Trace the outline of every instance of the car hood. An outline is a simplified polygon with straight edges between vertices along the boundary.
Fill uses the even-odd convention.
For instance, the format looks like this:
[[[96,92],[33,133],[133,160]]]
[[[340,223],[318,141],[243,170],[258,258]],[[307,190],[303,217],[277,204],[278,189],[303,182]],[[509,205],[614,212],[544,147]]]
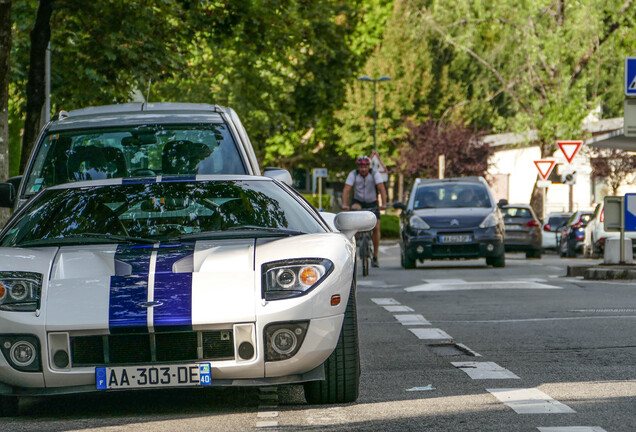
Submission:
[[[487,215],[494,210],[491,208],[446,208],[442,209],[420,209],[414,210],[414,214],[422,218],[432,228],[446,228],[477,227],[484,219]]]
[[[152,245],[113,245],[60,247],[53,263],[46,298],[46,324],[49,331],[76,329],[116,329],[185,328],[202,324],[255,321],[255,300],[254,239],[203,241],[156,247]]]

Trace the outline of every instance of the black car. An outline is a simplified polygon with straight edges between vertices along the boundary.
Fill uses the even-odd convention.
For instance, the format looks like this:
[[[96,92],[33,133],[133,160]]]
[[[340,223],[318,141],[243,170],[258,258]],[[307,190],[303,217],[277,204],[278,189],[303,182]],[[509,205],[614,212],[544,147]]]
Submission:
[[[577,252],[582,252],[585,236],[585,228],[592,218],[593,213],[589,211],[576,211],[561,229],[558,239],[557,250],[561,257],[576,257]]]
[[[407,204],[394,202],[394,207],[401,209],[400,228],[401,263],[404,268],[415,268],[417,260],[432,259],[457,259],[486,258],[487,264],[496,267],[505,267],[504,234],[504,223],[499,209],[495,203],[488,184],[481,176],[443,179],[417,179],[414,184]]]
[[[531,207],[524,204],[517,204],[513,205],[505,205],[500,208],[503,215],[505,227],[505,247],[506,251],[515,252],[525,252],[527,258],[540,258],[542,253],[542,242],[541,223]]]

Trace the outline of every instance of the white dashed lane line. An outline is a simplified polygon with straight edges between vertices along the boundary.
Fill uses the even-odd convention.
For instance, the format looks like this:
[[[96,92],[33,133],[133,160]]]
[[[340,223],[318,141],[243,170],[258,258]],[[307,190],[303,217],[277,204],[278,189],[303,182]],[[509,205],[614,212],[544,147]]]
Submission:
[[[410,307],[401,305],[393,305],[391,306],[383,306],[386,311],[394,313],[397,312],[411,312],[415,311]]]
[[[493,362],[451,362],[452,365],[462,370],[471,378],[476,380],[479,379],[520,379],[517,375]]]
[[[485,389],[499,400],[519,414],[540,414],[563,413],[575,413],[575,411],[568,406],[554,399],[537,389],[533,388],[528,389],[510,388],[502,388],[498,389]]]
[[[410,328],[409,331],[416,335],[419,339],[424,340],[451,340],[454,338],[442,330],[438,328]]]
[[[381,306],[392,305],[400,305],[400,303],[396,300],[392,298],[372,298],[371,300],[376,304]]]
[[[401,324],[406,326],[413,325],[431,325],[421,314],[399,314],[394,316]]]
[[[606,430],[600,427],[596,426],[568,426],[564,427],[538,427],[537,429],[541,432],[607,432]]]
[[[278,419],[279,413],[275,410],[278,406],[278,394],[277,387],[260,387],[259,400],[260,401],[256,425],[257,428],[267,428],[270,430],[275,430],[279,425]]]

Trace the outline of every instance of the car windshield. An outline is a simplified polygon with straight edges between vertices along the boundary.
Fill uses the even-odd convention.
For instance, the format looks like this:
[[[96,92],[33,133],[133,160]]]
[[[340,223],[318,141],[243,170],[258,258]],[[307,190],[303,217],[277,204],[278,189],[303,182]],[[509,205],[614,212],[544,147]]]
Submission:
[[[550,226],[552,231],[554,231],[560,227],[566,224],[569,218],[569,216],[553,216],[548,218],[547,225],[549,225]]]
[[[515,218],[531,218],[533,217],[530,210],[526,208],[514,207],[507,207],[502,209],[502,213],[504,217]]]
[[[68,182],[126,177],[168,175],[217,174],[246,174],[235,143],[224,124],[180,124],[175,125],[141,125],[61,131],[56,131],[44,137],[28,177],[25,191],[27,195],[33,195],[41,189]]]
[[[489,195],[485,187],[481,184],[455,183],[446,183],[442,184],[437,184],[425,185],[418,187],[415,193],[413,209],[433,208],[483,207],[488,208],[492,206]]]
[[[273,182],[260,180],[244,181],[178,181],[155,183],[129,182],[119,185],[95,186],[67,189],[47,189],[30,203],[20,217],[7,227],[0,241],[0,246],[39,246],[65,244],[143,242],[195,239],[209,237],[266,237],[325,232],[319,221],[288,192]]]

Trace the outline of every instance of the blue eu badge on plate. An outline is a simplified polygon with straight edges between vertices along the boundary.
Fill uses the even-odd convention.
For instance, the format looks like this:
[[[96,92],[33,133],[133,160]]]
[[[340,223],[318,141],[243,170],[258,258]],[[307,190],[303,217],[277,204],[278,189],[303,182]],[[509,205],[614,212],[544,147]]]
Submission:
[[[200,385],[211,385],[211,374],[210,365],[209,363],[205,363],[203,364],[199,364],[199,369]]]
[[[97,389],[107,389],[106,371],[106,367],[97,367],[95,371],[96,377],[96,385]]]

